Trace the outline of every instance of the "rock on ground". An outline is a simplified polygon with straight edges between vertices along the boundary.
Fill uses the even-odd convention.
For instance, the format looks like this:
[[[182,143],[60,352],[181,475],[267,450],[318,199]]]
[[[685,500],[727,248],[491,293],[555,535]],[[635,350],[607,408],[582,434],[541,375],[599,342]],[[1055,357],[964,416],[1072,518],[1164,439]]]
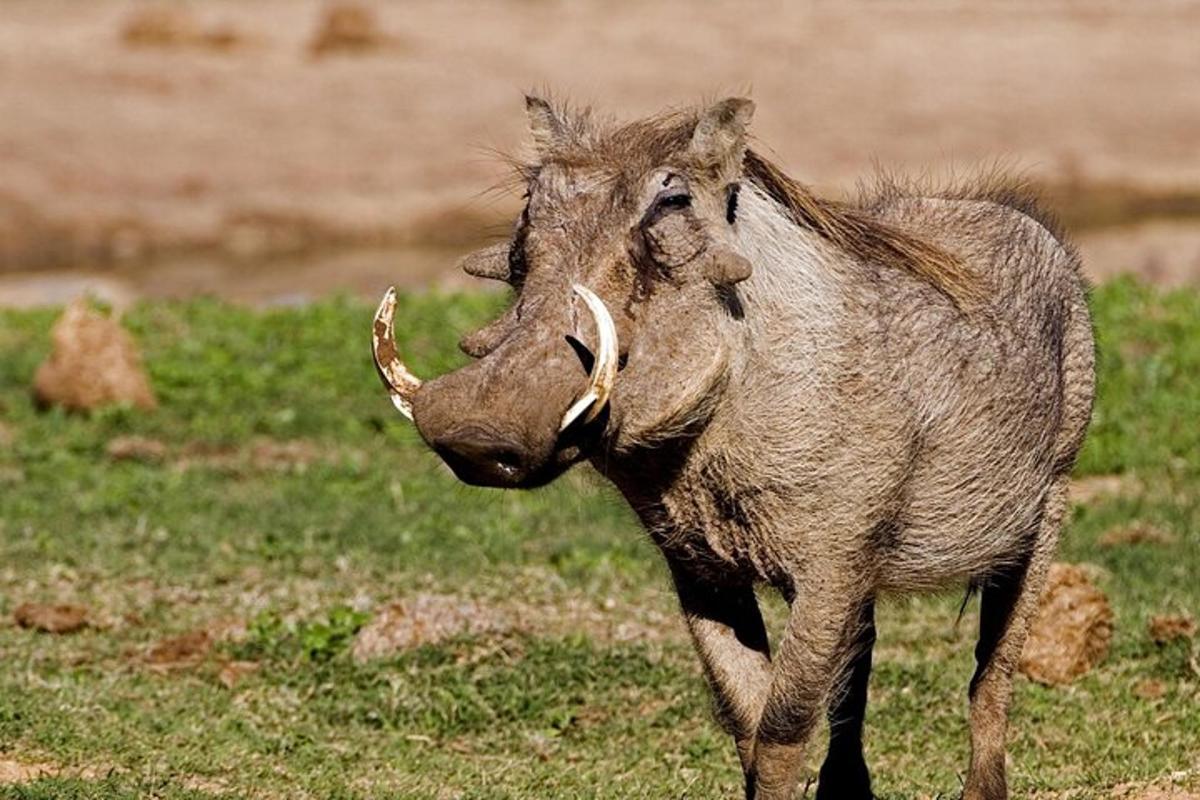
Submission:
[[[40,405],[47,406],[58,405],[71,410],[84,411],[115,404],[128,404],[144,409],[153,409],[157,402],[142,364],[141,355],[131,337],[117,321],[92,310],[82,299],[70,303],[52,330],[53,348],[50,356],[38,369],[34,379],[33,392]]]
[[[1020,671],[1034,681],[1047,685],[1062,685],[1072,682],[1101,662],[1107,654],[1112,637],[1113,613],[1105,595],[1091,583],[1086,571],[1081,566],[1060,563],[1052,565],[1037,615],[1031,627],[1020,663]]]

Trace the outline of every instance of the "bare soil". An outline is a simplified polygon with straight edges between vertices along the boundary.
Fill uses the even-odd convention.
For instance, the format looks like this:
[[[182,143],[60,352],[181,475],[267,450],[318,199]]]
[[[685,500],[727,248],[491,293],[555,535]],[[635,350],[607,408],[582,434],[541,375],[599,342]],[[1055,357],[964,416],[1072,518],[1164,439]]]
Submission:
[[[540,86],[631,116],[728,92],[750,92],[759,104],[754,128],[764,147],[798,176],[835,193],[848,190],[878,162],[904,171],[967,169],[1001,159],[1039,182],[1073,187],[1065,201],[1098,208],[1066,216],[1084,228],[1092,215],[1108,223],[1188,213],[1200,176],[1193,131],[1200,129],[1200,49],[1194,46],[1200,6],[1188,3],[880,2],[866,4],[618,3],[439,2],[327,4],[314,0],[199,0],[180,9],[118,0],[10,0],[0,32],[0,245],[0,302],[58,302],[85,287],[125,298],[214,292],[253,302],[286,302],[341,288],[373,295],[388,281],[420,286],[452,274],[453,253],[501,230],[515,199],[483,191],[503,179],[506,168],[489,151],[519,151],[525,135],[520,92]],[[1084,238],[1083,252],[1095,277],[1133,269],[1168,283],[1200,280],[1200,234],[1192,224],[1150,224],[1140,230]]]
[[[88,608],[75,604],[47,604],[30,602],[19,605],[13,612],[13,619],[21,627],[45,633],[60,634],[74,633],[88,627],[90,615]]]

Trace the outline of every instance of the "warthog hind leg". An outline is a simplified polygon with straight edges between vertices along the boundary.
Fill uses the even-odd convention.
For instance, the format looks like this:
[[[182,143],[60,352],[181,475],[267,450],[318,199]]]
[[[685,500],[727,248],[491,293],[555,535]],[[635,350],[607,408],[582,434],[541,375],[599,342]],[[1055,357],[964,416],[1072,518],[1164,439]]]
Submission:
[[[1024,562],[992,579],[982,590],[980,617],[980,635],[976,650],[977,667],[970,688],[971,762],[964,789],[963,800],[1004,800],[1008,797],[1005,766],[1005,745],[1008,710],[1011,698],[1013,673],[1017,668],[1029,625],[1036,611],[1047,573],[1054,555],[1066,505],[1066,477],[1059,479],[1048,493],[1042,509],[1033,545]]]

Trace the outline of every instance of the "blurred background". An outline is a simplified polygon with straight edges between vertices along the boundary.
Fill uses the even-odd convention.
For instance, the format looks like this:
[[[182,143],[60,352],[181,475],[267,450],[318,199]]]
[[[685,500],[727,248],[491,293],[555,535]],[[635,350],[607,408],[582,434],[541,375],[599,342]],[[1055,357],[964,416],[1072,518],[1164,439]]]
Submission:
[[[505,232],[515,198],[487,190],[502,180],[505,168],[494,152],[520,152],[525,126],[521,92],[538,88],[627,118],[728,93],[749,93],[759,104],[753,130],[762,146],[799,178],[835,195],[848,192],[878,164],[897,170],[943,175],[1001,163],[1041,186],[1079,238],[1089,271],[1099,280],[1125,270],[1171,285],[1200,279],[1200,46],[1200,6],[1194,3],[1038,2],[705,3],[411,2],[362,5],[280,0],[247,3],[201,0],[151,5],[110,0],[5,0],[0,38],[0,304],[56,303],[83,289],[114,300],[209,293],[257,303],[292,302],[341,289],[374,295],[391,280],[409,287],[455,282],[454,256],[484,238]]]
[[[434,376],[465,362],[456,340],[500,312],[509,296],[455,271],[460,254],[506,235],[518,207],[502,156],[525,147],[524,91],[545,91],[626,119],[736,93],[755,98],[754,143],[798,179],[833,197],[849,197],[878,167],[936,180],[1004,166],[1039,190],[1077,240],[1090,278],[1099,353],[1097,411],[1073,479],[1071,518],[1016,689],[1010,751],[1012,796],[1056,800],[1198,800],[1200,786],[1200,214],[1200,3],[940,0],[781,3],[498,0],[488,3],[364,0],[0,0],[0,800],[231,800],[235,798],[730,798],[743,782],[731,744],[710,718],[708,693],[658,553],[613,489],[584,467],[533,493],[477,490],[459,484],[386,400],[367,354],[371,311],[386,286],[399,285],[399,346],[417,375]],[[865,740],[879,798],[957,798],[967,757],[966,702],[977,610],[956,593],[882,603]],[[761,594],[771,629],[787,611],[771,591]],[[809,797],[825,738],[816,736],[805,793]]]

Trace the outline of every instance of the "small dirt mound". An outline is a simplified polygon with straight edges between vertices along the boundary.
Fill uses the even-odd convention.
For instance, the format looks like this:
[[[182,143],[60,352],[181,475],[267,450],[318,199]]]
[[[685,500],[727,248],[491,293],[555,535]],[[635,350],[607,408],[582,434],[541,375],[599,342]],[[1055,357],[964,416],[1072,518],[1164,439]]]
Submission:
[[[89,625],[89,610],[83,606],[72,604],[55,604],[25,603],[18,606],[13,613],[14,620],[20,627],[53,634],[67,634],[81,630]]]
[[[338,3],[327,8],[317,32],[309,45],[310,53],[315,57],[338,53],[361,53],[380,49],[394,43],[393,39],[381,30],[375,13],[367,7],[353,3]]]
[[[1046,685],[1062,685],[1072,682],[1101,662],[1107,654],[1112,636],[1113,615],[1105,595],[1091,583],[1086,570],[1078,565],[1054,564],[1051,569],[1037,616],[1032,626],[1021,658],[1020,669],[1030,679]]]
[[[174,5],[140,9],[131,14],[122,25],[120,36],[125,45],[133,47],[178,48],[186,47],[219,50],[231,49],[243,43],[243,37],[228,24],[205,27],[185,8]]]
[[[145,659],[148,664],[165,669],[191,665],[205,658],[213,647],[214,639],[207,630],[201,629],[161,640],[150,647]]]
[[[1195,621],[1186,615],[1158,615],[1150,618],[1148,625],[1148,631],[1150,636],[1155,643],[1161,645],[1180,639],[1190,639],[1194,637],[1197,629]]]
[[[479,635],[511,629],[512,623],[499,611],[471,600],[451,595],[433,594],[419,594],[413,597],[395,602],[379,611],[371,621],[357,633],[352,648],[353,657],[360,662],[392,655],[398,652],[428,644],[434,644],[462,635]]]
[[[51,355],[38,369],[34,379],[33,393],[42,407],[58,405],[70,410],[85,411],[116,404],[128,404],[147,410],[156,407],[157,402],[142,364],[141,356],[132,339],[117,321],[92,310],[80,299],[70,304],[56,323],[52,331],[53,349]]]

